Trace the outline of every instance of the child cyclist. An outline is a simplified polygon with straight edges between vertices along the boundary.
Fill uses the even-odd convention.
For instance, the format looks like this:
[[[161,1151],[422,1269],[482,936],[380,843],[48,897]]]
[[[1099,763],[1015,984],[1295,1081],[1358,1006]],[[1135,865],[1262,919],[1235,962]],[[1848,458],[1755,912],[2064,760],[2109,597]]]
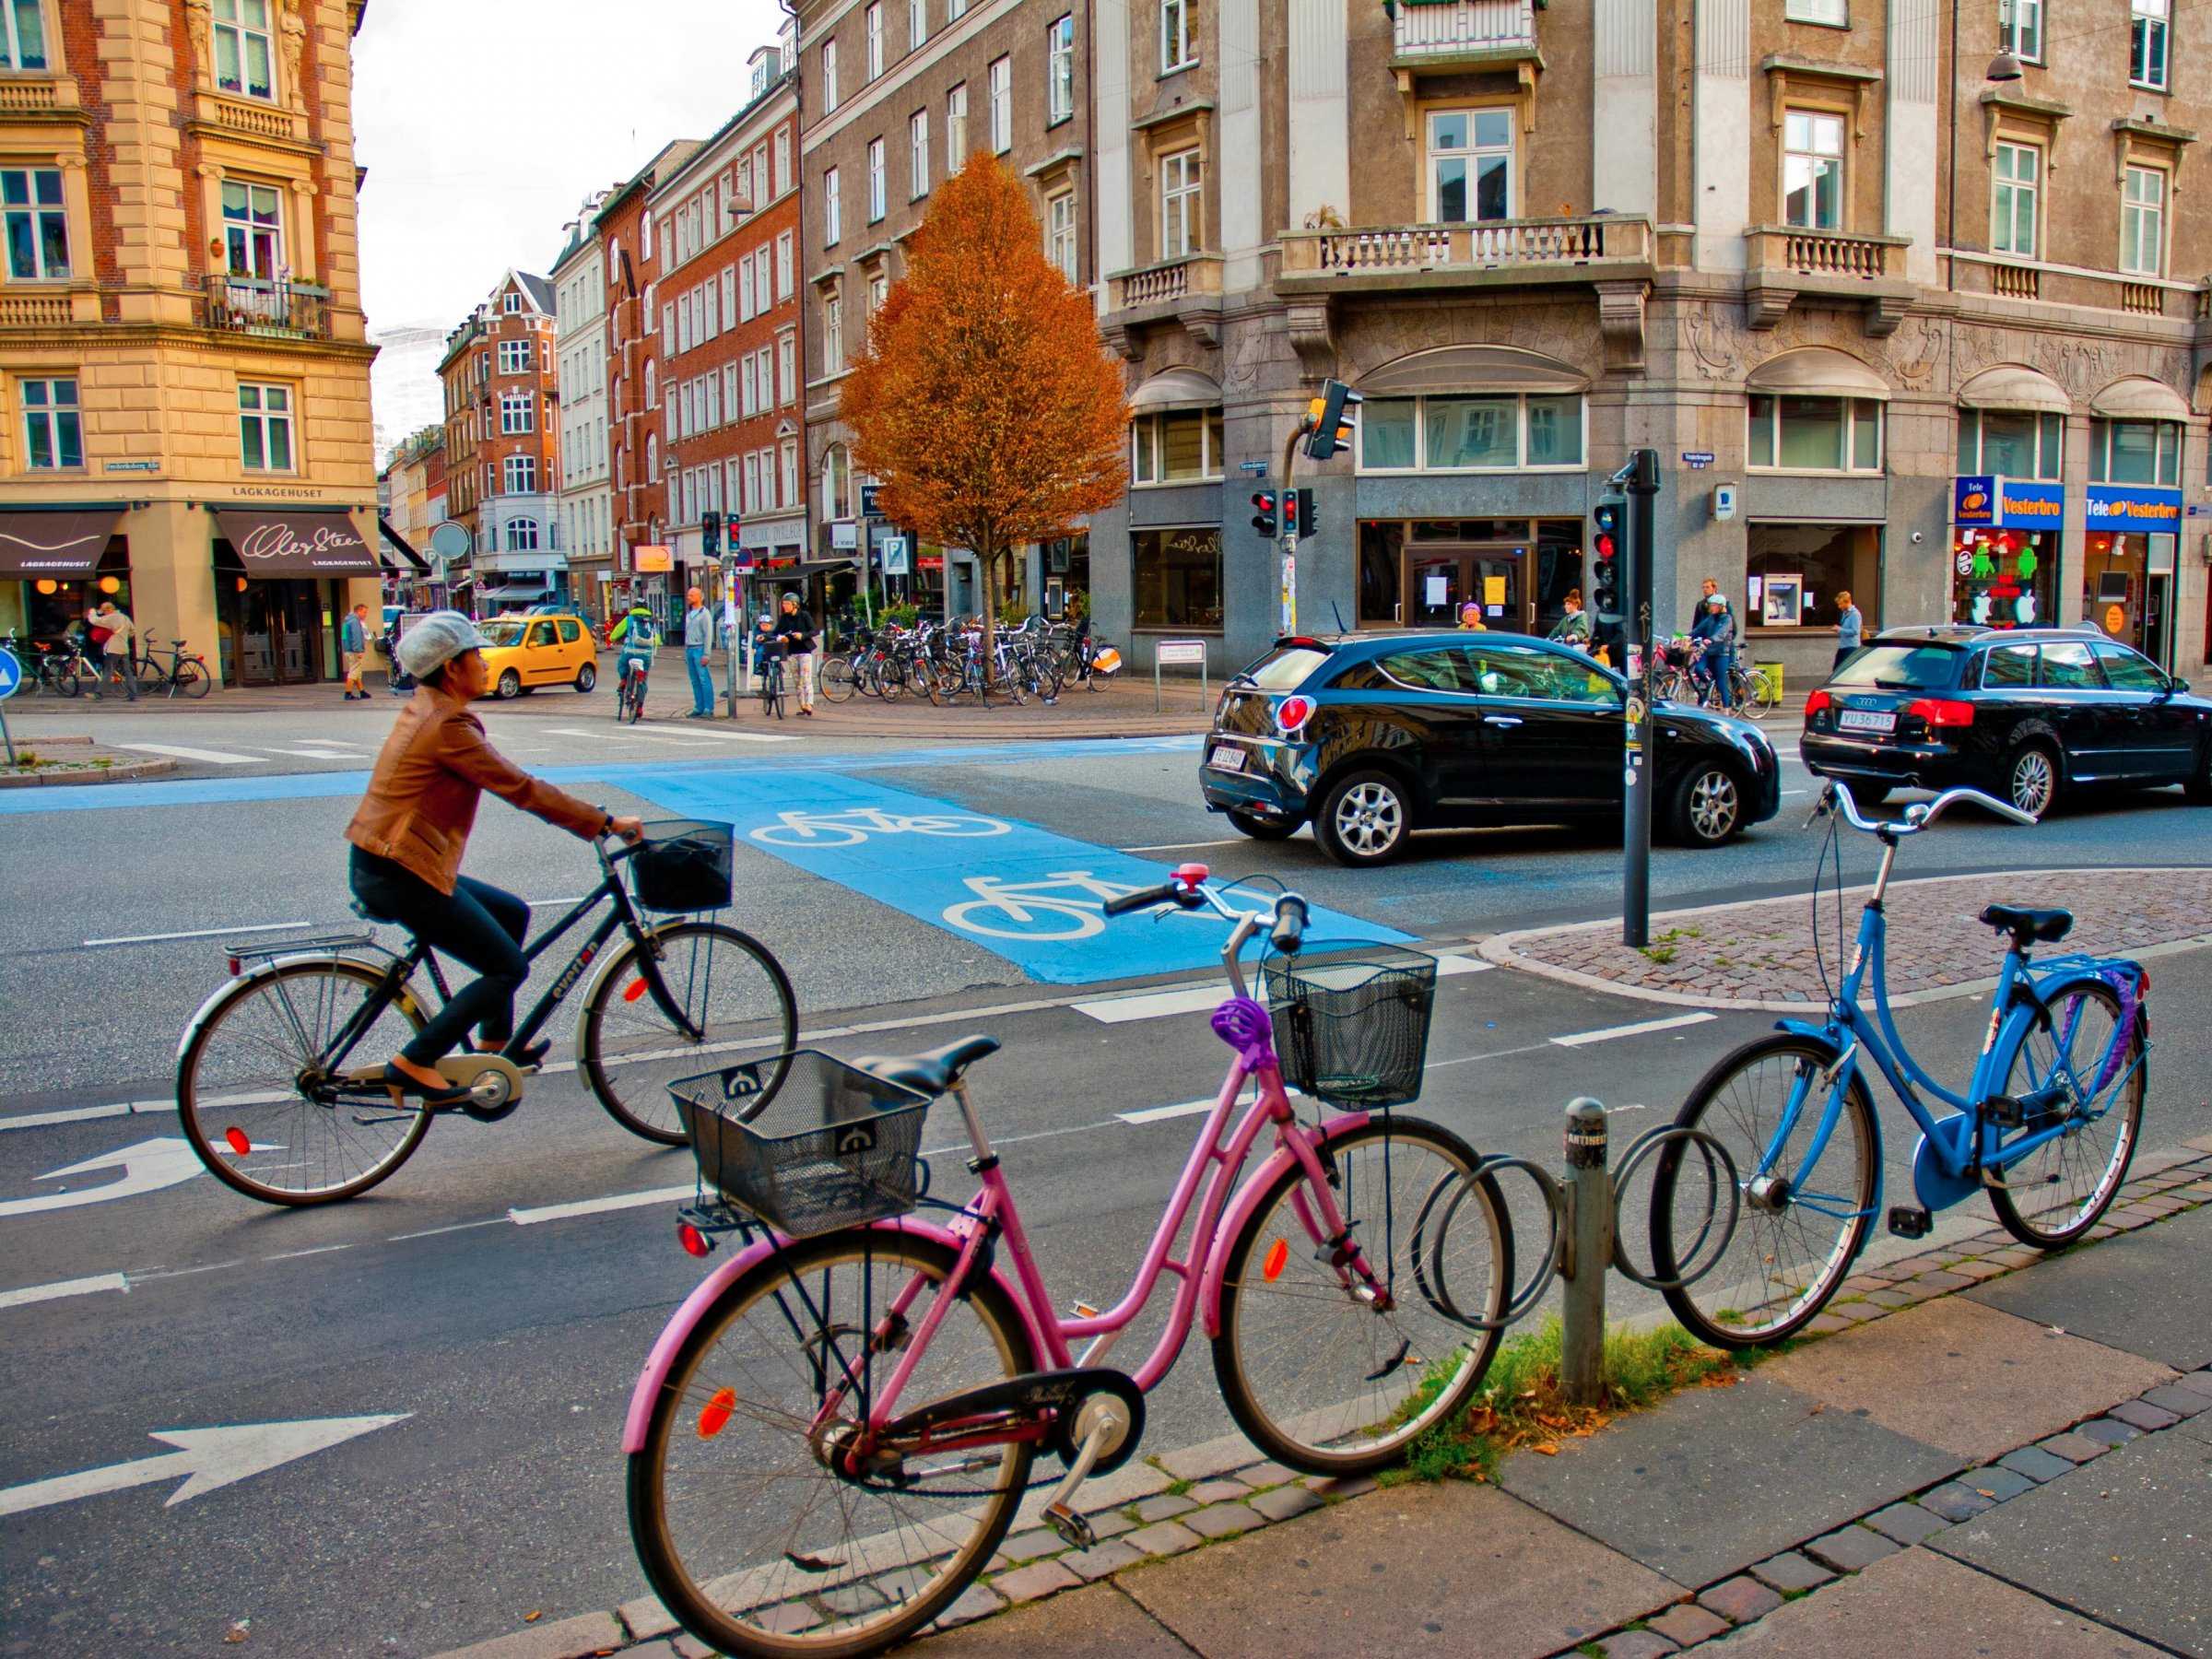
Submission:
[[[660,629],[649,606],[641,601],[632,605],[629,612],[618,621],[610,633],[610,641],[618,647],[616,669],[618,689],[625,685],[631,663],[637,663],[642,674],[649,676],[654,653],[660,643]],[[638,717],[642,719],[643,712],[641,707]]]

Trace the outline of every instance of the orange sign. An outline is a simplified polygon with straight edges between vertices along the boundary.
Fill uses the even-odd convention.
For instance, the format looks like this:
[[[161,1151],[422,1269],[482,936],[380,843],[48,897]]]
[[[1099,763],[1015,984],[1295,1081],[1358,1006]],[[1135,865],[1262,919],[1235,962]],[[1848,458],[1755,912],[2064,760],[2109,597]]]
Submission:
[[[654,545],[638,545],[633,549],[633,568],[641,573],[669,572],[673,571],[673,555],[670,547]]]
[[[2104,629],[2110,634],[2118,636],[2124,630],[2126,618],[2124,608],[2118,604],[2109,605],[2103,618]]]

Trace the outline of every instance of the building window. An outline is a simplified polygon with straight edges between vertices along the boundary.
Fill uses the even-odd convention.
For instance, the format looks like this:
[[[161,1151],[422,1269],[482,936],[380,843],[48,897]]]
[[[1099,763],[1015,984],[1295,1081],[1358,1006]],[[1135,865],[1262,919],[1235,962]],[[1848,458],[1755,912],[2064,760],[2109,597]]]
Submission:
[[[1139,416],[1132,423],[1132,477],[1137,485],[1184,483],[1222,477],[1224,470],[1222,411],[1218,407]]]
[[[2131,0],[2130,82],[2139,86],[2165,91],[2169,85],[2169,26],[2171,0]]]
[[[788,300],[793,293],[794,279],[794,244],[792,235],[787,230],[778,236],[775,245],[774,262],[775,269],[775,297],[778,301]]]
[[[522,301],[520,294],[512,290],[503,296],[502,311],[504,314],[518,314],[522,310]]]
[[[1221,534],[1218,525],[1194,528],[1136,531],[1131,534],[1134,584],[1134,623],[1137,628],[1221,629],[1223,618]]]
[[[778,341],[777,357],[780,394],[779,402],[790,403],[795,400],[794,367],[795,345],[794,338],[787,335]]]
[[[1160,71],[1164,74],[1191,66],[1196,63],[1194,31],[1192,27],[1191,0],[1160,0],[1159,21]]]
[[[1163,156],[1160,166],[1162,229],[1160,258],[1172,259],[1187,256],[1203,245],[1203,218],[1201,193],[1203,179],[1201,152],[1194,149]]]
[[[910,50],[919,48],[927,39],[927,0],[908,0]]]
[[[786,507],[798,505],[798,453],[796,440],[784,440],[781,447],[779,467],[781,477],[781,500]]]
[[[527,393],[511,393],[500,395],[500,434],[508,436],[530,434],[534,429],[535,399]]]
[[[0,65],[16,70],[38,70],[47,67],[47,56],[44,45],[41,0],[0,0]]]
[[[1818,229],[1839,229],[1842,224],[1843,147],[1844,120],[1841,115],[1792,109],[1784,113],[1783,221],[1791,227]]]
[[[535,493],[537,487],[537,458],[527,453],[507,456],[502,463],[502,492],[511,495],[524,495]]]
[[[1992,247],[1994,251],[2033,260],[2038,253],[2038,223],[2041,152],[2033,146],[2001,142],[1996,145],[1994,162],[1992,213]]]
[[[824,110],[826,113],[835,110],[839,101],[838,73],[838,46],[835,39],[822,44],[819,56]]]
[[[927,111],[919,111],[910,116],[910,197],[918,198],[927,194],[929,187],[929,141]]]
[[[1849,27],[1847,0],[1786,0],[1784,10],[1785,20],[1843,27]]]
[[[878,275],[870,279],[867,290],[867,305],[870,317],[882,308],[888,300],[889,279],[888,276]]]
[[[530,344],[527,340],[500,340],[498,345],[498,372],[502,375],[522,374],[529,372],[531,359]]]
[[[1371,400],[1361,409],[1359,465],[1361,471],[1508,471],[1581,467],[1585,451],[1583,400],[1581,395],[1494,394]]]
[[[878,3],[868,5],[865,14],[865,29],[867,79],[872,80],[882,74],[884,67],[884,39],[882,5]]]
[[[824,195],[825,246],[834,246],[841,238],[841,208],[839,169],[831,168],[825,174]]]
[[[2023,60],[2040,61],[2041,56],[2043,0],[1998,0],[2000,45]]]
[[[2176,487],[2179,481],[2183,429],[2178,422],[2149,420],[2097,420],[2091,422],[2090,481],[2099,483],[2129,484]]]
[[[14,280],[59,279],[70,276],[68,238],[62,177],[56,169],[0,169],[0,217],[5,222],[9,277]]]
[[[286,386],[241,382],[237,391],[242,468],[249,471],[290,471],[294,465],[292,435],[292,406],[289,388]]]
[[[771,199],[788,187],[791,177],[791,140],[789,128],[779,128],[775,135],[773,144],[774,165],[772,176],[759,178],[759,187],[765,197]]]
[[[510,520],[504,529],[504,545],[508,551],[536,551],[540,543],[540,524],[535,518],[524,517]]]
[[[842,445],[831,445],[825,452],[821,475],[823,516],[827,521],[850,517],[850,477],[847,453]]]
[[[2151,168],[2130,166],[2126,168],[2124,187],[2121,263],[2124,273],[2158,277],[2163,270],[2163,237],[2167,180],[2164,171]]]
[[[952,88],[947,98],[947,169],[948,175],[959,172],[965,164],[967,150],[967,89],[964,83]]]
[[[879,137],[870,141],[866,149],[868,204],[868,219],[871,224],[880,221],[886,215],[887,206],[886,158],[884,141]]]
[[[1077,241],[1074,193],[1068,192],[1053,196],[1047,204],[1046,252],[1049,261],[1072,286],[1077,283]]]
[[[1882,405],[1877,400],[1752,394],[1748,399],[1747,466],[1754,469],[1877,473],[1882,468],[1881,445]]]
[[[1958,472],[1962,476],[1989,476],[2054,481],[2061,479],[2064,418],[2056,413],[1994,410],[1961,410],[1959,418]]]
[[[26,465],[30,471],[82,467],[83,464],[82,433],[77,381],[73,378],[23,380],[18,383],[24,419]]]
[[[1510,218],[1513,214],[1513,113],[1509,108],[1433,112],[1428,117],[1430,213],[1432,223],[1491,222]]]
[[[217,86],[222,90],[263,100],[274,99],[272,37],[270,29],[270,0],[213,0],[213,41]]]
[[[844,367],[841,299],[833,295],[825,301],[823,333],[824,355],[824,373],[829,374],[840,373]]]
[[[1000,57],[989,65],[989,113],[991,147],[995,153],[1006,154],[1012,146],[1011,57]]]
[[[948,24],[964,16],[968,8],[968,0],[947,0],[946,11],[947,20]]]
[[[1071,118],[1074,113],[1074,21],[1071,14],[1060,18],[1049,27],[1047,34],[1047,65],[1048,125]]]

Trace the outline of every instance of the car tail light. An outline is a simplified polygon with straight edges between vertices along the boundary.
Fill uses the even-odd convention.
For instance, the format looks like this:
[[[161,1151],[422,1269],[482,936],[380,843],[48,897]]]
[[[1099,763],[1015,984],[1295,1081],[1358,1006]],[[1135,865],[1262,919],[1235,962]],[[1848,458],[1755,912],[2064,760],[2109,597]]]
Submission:
[[[1805,716],[1808,724],[1815,715],[1828,711],[1832,705],[1833,700],[1826,689],[1816,689],[1808,696],[1805,710]]]
[[[1277,708],[1276,717],[1278,729],[1285,737],[1295,736],[1312,718],[1317,707],[1313,699],[1301,695],[1294,695],[1285,699]]]
[[[1945,699],[1918,699],[1908,704],[1902,712],[1923,719],[1930,728],[1970,726],[1973,724],[1974,709],[1972,704],[1963,700]]]

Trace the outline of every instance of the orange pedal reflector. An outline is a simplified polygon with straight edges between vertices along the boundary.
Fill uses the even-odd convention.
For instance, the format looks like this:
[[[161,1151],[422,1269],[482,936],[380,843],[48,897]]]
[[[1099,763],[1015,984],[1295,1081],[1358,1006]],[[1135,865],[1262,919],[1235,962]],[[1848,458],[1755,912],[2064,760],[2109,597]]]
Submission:
[[[1265,1258],[1263,1267],[1263,1277],[1266,1282],[1273,1283],[1280,1277],[1286,1267],[1288,1256],[1288,1241],[1278,1238],[1270,1247]]]
[[[647,992],[647,983],[641,978],[632,982],[623,992],[623,999],[629,1003],[634,1003],[641,998]]]
[[[233,1153],[242,1158],[252,1151],[252,1144],[248,1135],[240,1128],[232,1126],[225,1131],[224,1139]]]
[[[700,1414],[697,1434],[702,1439],[712,1439],[724,1429],[735,1410],[736,1397],[734,1388],[725,1386],[715,1393]]]

